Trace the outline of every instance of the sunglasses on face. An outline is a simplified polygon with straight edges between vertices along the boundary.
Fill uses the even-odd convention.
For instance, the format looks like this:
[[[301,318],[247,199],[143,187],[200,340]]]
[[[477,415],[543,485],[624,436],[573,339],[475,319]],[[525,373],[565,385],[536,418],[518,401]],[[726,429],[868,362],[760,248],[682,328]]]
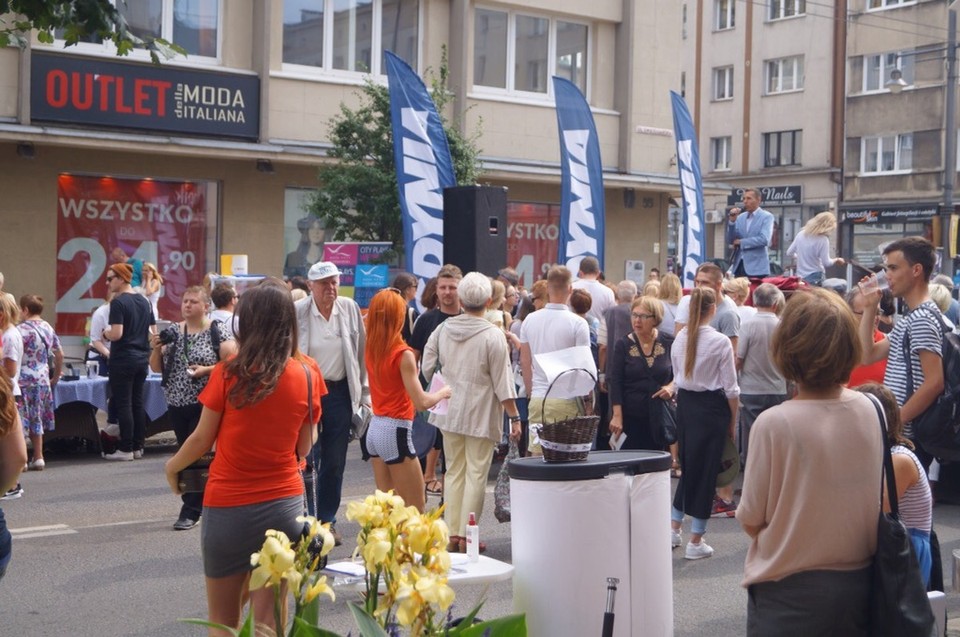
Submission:
[[[651,314],[645,314],[631,313],[632,319],[637,320],[644,320],[656,318]]]
[[[106,282],[108,283],[117,278],[119,277],[112,275],[108,275],[106,278]]]

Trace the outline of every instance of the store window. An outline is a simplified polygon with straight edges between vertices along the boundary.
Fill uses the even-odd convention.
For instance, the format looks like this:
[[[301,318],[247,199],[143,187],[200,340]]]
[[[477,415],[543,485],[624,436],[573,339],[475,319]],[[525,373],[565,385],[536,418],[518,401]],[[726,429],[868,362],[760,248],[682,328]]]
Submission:
[[[60,174],[57,183],[57,331],[61,335],[86,336],[86,319],[106,298],[106,271],[110,264],[116,262],[120,253],[127,258],[155,264],[164,280],[158,307],[160,318],[179,320],[181,294],[188,287],[199,284],[207,272],[216,270],[216,230],[218,226],[219,186],[217,182],[201,181],[162,181],[149,178],[123,179],[104,176],[86,176]]]
[[[554,75],[570,80],[586,95],[588,90],[588,62],[589,30],[588,25],[539,16],[477,7],[474,13],[474,86],[482,90],[521,95],[547,95],[552,93],[549,78]]]
[[[323,260],[324,246],[326,237],[325,226],[321,219],[309,212],[309,203],[317,190],[311,189],[287,188],[284,194],[284,250],[285,258],[283,268],[283,277],[306,276],[311,265]]]
[[[543,277],[551,265],[556,262],[558,254],[560,204],[517,202],[507,202],[507,261],[510,266],[516,268],[520,276],[522,285],[528,288],[537,280]]]
[[[219,59],[221,1],[217,0],[142,0],[138,2],[128,2],[121,0],[111,0],[126,21],[131,34],[145,40],[161,38],[174,43],[186,50],[189,58],[200,58]],[[79,51],[89,51],[99,49],[113,52],[113,42],[104,42],[96,36],[91,36],[77,47]],[[63,40],[63,30],[55,32],[56,39]]]
[[[419,0],[283,0],[283,64],[332,72],[386,75],[383,51],[391,51],[417,70],[419,59]]]

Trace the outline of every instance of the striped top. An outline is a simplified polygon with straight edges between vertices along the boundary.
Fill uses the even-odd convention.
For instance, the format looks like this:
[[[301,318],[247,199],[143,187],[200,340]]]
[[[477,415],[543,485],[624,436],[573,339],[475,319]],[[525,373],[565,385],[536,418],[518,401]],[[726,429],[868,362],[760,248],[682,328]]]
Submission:
[[[930,300],[926,300],[908,312],[897,322],[888,337],[889,345],[887,364],[884,377],[884,383],[896,397],[898,405],[902,406],[924,381],[924,377],[919,358],[919,351],[930,351],[941,357],[942,331],[938,317],[940,313],[938,307]],[[907,361],[903,353],[904,338],[909,333],[909,362],[914,386],[907,388]],[[904,436],[913,439],[913,431],[910,423],[905,423]]]
[[[914,529],[929,532],[932,526],[932,513],[933,499],[926,473],[918,459],[912,451],[901,445],[895,445],[891,447],[891,454],[906,455],[913,461],[918,471],[919,477],[918,481],[909,487],[900,499],[899,506],[901,520],[908,529]]]

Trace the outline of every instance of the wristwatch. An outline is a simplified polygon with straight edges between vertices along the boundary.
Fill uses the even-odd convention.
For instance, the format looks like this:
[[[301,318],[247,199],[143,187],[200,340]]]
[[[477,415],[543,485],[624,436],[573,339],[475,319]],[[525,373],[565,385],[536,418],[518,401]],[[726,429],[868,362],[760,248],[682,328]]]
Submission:
[[[511,423],[516,422],[521,422],[522,418],[518,415],[516,416],[509,416],[509,420]]]

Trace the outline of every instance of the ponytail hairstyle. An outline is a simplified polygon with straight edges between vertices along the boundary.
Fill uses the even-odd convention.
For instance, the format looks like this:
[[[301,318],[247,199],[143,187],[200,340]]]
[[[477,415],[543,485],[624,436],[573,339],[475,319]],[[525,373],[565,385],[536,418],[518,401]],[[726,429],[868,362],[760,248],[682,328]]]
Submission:
[[[699,330],[704,318],[716,304],[716,294],[714,290],[708,288],[696,287],[691,292],[690,297],[689,320],[686,326],[687,336],[687,346],[685,356],[684,373],[687,378],[692,376],[695,363]]]

